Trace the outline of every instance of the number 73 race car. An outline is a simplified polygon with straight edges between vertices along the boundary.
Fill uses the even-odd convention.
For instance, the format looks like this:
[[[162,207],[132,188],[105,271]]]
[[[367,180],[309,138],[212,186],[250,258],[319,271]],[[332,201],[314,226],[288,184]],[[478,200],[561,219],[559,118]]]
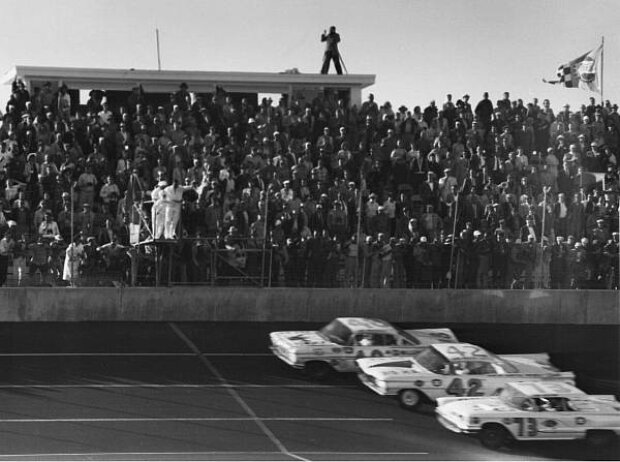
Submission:
[[[295,368],[303,369],[312,379],[323,379],[333,370],[340,372],[358,372],[356,359],[367,357],[392,357],[409,356],[418,352],[430,344],[458,341],[450,329],[434,329],[402,330],[383,320],[354,317],[336,318],[318,331],[291,331],[270,333],[271,349],[276,356],[286,363]]]
[[[557,382],[518,382],[507,384],[498,396],[486,397],[439,398],[436,410],[437,419],[445,427],[453,432],[477,435],[483,445],[493,449],[497,449],[511,440],[559,440],[584,439],[594,446],[602,446],[612,444],[620,433],[620,404],[613,396],[603,395],[588,395],[574,386]]]
[[[360,371],[358,375],[362,383],[380,395],[397,396],[401,406],[407,409],[415,410],[425,401],[436,401],[439,397],[454,396],[480,396],[496,394],[504,387],[507,382],[544,380],[566,382],[574,385],[574,374],[570,372],[560,372],[550,364],[547,354],[495,355],[478,346],[466,343],[432,344],[413,357],[389,358],[364,358],[357,361]]]

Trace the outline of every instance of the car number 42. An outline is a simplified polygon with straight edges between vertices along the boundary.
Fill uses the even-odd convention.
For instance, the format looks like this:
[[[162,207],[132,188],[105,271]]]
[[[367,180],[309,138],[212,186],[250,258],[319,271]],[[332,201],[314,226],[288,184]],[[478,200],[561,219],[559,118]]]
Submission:
[[[475,378],[469,379],[466,386],[461,378],[455,378],[451,382],[446,389],[446,393],[450,395],[459,396],[482,396],[485,394],[483,392],[479,391],[482,386],[482,380]]]

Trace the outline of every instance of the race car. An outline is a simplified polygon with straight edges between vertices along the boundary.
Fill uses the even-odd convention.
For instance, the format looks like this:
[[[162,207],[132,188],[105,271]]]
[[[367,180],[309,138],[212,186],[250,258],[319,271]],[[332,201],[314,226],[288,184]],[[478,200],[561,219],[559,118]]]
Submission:
[[[507,382],[523,380],[555,380],[574,384],[574,374],[570,372],[561,372],[551,365],[547,354],[496,355],[478,346],[467,343],[445,343],[431,345],[413,357],[389,358],[365,358],[357,360],[360,371],[358,375],[362,383],[380,395],[397,396],[401,407],[416,411],[424,401],[435,401],[442,396],[478,396],[491,395],[500,391]]]
[[[584,439],[594,446],[602,446],[612,444],[620,433],[620,403],[611,395],[589,395],[572,385],[556,382],[519,382],[506,384],[499,396],[487,397],[452,397],[438,398],[438,405],[436,411],[437,418],[444,427],[454,432],[477,435],[482,444],[488,448],[497,449],[512,440],[561,440]]]
[[[358,372],[356,359],[367,357],[393,357],[408,356],[418,352],[427,345],[444,342],[458,342],[452,331],[444,328],[434,329],[402,330],[383,320],[357,317],[343,317],[336,319],[317,331],[291,331],[270,333],[271,349],[276,356],[292,367],[302,369],[313,379],[323,379],[334,370],[340,372]]]

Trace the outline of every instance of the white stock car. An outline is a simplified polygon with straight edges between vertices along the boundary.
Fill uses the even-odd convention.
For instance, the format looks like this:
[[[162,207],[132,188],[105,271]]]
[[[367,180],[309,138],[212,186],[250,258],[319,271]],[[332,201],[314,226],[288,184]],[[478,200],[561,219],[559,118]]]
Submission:
[[[358,372],[356,360],[365,357],[391,357],[408,356],[416,353],[428,345],[440,342],[458,342],[451,329],[432,329],[402,330],[383,320],[357,317],[342,317],[336,319],[317,331],[290,331],[270,333],[271,349],[277,357],[294,368],[302,369],[313,379],[323,379],[333,370],[340,372]]]
[[[497,449],[511,440],[561,440],[584,439],[594,446],[602,446],[612,444],[620,433],[620,403],[611,395],[589,395],[574,386],[557,382],[518,382],[507,384],[499,396],[472,398],[439,398],[436,412],[437,418],[443,426],[454,432],[477,435],[483,445],[493,449]]]
[[[368,387],[380,395],[397,396],[401,406],[407,409],[415,410],[425,401],[435,401],[442,396],[478,396],[498,394],[507,382],[516,381],[555,380],[574,384],[574,374],[570,372],[560,372],[550,364],[548,354],[496,355],[478,346],[466,343],[454,343],[452,344],[433,344],[413,357],[403,358],[365,358],[357,361],[360,368],[359,379]]]

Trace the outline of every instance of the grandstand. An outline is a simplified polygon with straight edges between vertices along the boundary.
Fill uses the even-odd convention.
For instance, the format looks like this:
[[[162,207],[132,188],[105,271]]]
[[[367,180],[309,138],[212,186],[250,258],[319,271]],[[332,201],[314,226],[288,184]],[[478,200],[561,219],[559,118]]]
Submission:
[[[6,265],[9,285],[193,284],[307,287],[439,288],[618,288],[618,157],[620,142],[620,119],[617,106],[608,102],[554,111],[549,104],[503,98],[494,103],[485,96],[474,107],[464,98],[410,108],[362,99],[361,91],[374,83],[374,75],[334,75],[51,68],[18,66],[6,76],[13,89],[0,126],[0,176],[5,186],[0,227],[0,272]],[[172,240],[153,236],[153,192],[162,181],[183,188],[179,222]],[[266,93],[283,95],[278,102],[260,96]]]

